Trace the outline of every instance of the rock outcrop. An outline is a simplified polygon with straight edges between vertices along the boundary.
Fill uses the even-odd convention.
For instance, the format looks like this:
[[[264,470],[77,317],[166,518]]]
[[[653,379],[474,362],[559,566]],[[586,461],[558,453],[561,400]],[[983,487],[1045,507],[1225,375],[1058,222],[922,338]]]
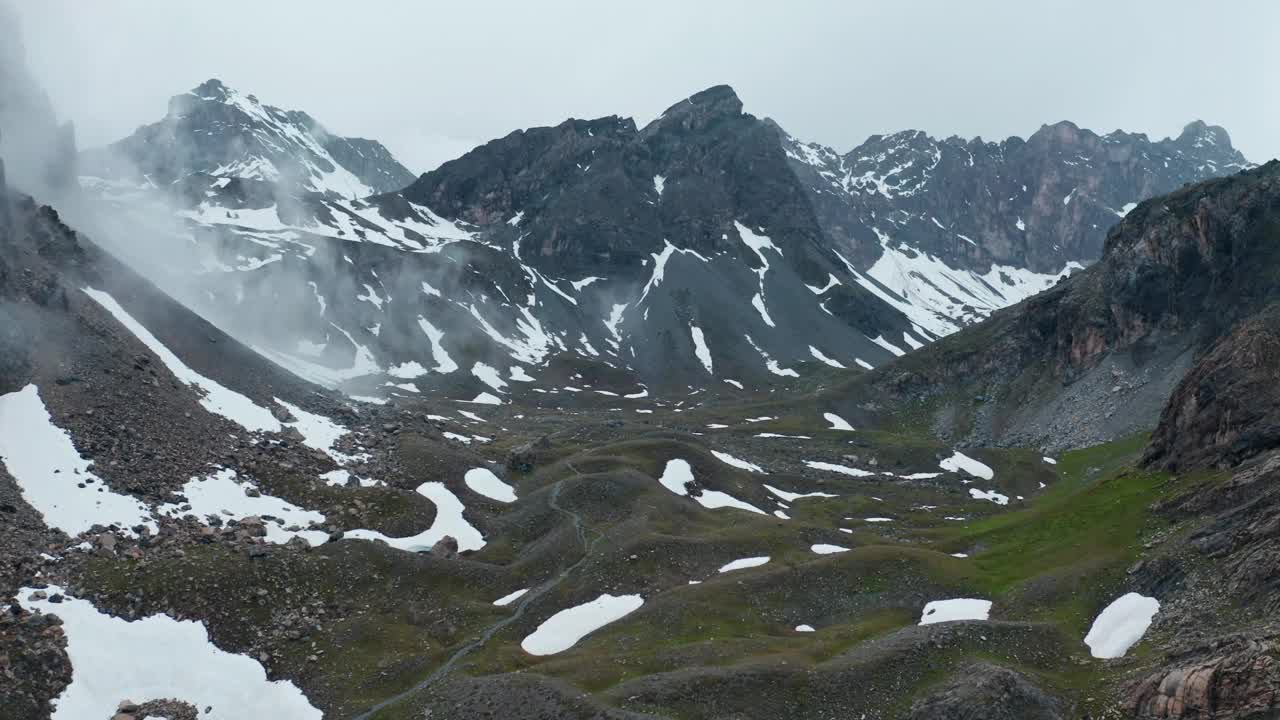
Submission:
[[[51,710],[50,699],[58,696],[71,681],[72,667],[66,652],[66,639],[61,620],[55,616],[30,613],[15,605],[0,609],[0,717],[13,718],[32,718],[49,717]]]
[[[1217,342],[1175,389],[1152,438],[1146,460],[1148,464],[1173,470],[1198,467],[1228,467],[1280,445],[1280,306],[1273,305],[1256,317],[1243,322],[1225,337]]]
[[[1208,657],[1161,670],[1133,684],[1127,691],[1123,706],[1130,716],[1142,720],[1232,720],[1250,718],[1272,717],[1280,701],[1280,667],[1276,660],[1276,645],[1271,642],[1259,642],[1239,639],[1215,649]]]
[[[1068,716],[1063,702],[1047,694],[1018,673],[1006,668],[985,663],[979,663],[958,671],[949,683],[915,702],[907,716],[908,720],[1060,720]]]
[[[963,387],[973,391],[965,396],[983,398],[978,408],[943,405],[944,412],[960,412],[974,422],[949,428],[979,442],[1083,445],[1154,427],[1175,385],[1186,375],[1192,362],[1210,352],[1210,366],[1245,362],[1266,347],[1265,319],[1213,355],[1213,344],[1280,298],[1280,287],[1272,280],[1280,262],[1280,246],[1273,235],[1280,219],[1280,161],[1233,176],[1207,181],[1139,205],[1109,232],[1103,257],[1097,264],[1017,306],[997,313],[984,325],[955,334],[892,365],[873,380],[894,396],[929,400]],[[1237,375],[1264,372],[1264,362],[1231,371]],[[1187,413],[1171,410],[1170,427],[1176,426]],[[1129,423],[1122,427],[1111,422],[1115,415]],[[1180,396],[1188,399],[1194,391],[1185,388]]]

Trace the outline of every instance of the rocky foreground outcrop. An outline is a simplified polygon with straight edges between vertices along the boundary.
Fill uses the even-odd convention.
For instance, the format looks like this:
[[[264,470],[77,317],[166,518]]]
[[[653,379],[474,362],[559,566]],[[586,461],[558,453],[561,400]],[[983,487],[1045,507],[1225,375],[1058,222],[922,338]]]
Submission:
[[[1170,469],[1203,466],[1232,466],[1244,459],[1280,445],[1280,307],[1273,305],[1258,316],[1243,323],[1216,344],[1178,386],[1164,411],[1151,443],[1147,458],[1149,464]]]
[[[1203,656],[1157,672],[1135,683],[1128,689],[1124,702],[1125,709],[1132,717],[1144,720],[1216,720],[1273,717],[1280,698],[1280,666],[1276,659],[1277,646],[1273,640],[1263,641],[1234,639],[1203,648]]]

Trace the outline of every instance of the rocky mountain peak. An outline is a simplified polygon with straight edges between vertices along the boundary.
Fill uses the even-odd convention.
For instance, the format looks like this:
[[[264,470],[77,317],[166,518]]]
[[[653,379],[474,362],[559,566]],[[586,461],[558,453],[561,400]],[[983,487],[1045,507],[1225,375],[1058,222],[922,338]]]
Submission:
[[[199,85],[187,92],[176,95],[170,98],[168,106],[168,116],[181,118],[191,112],[202,103],[216,103],[225,104],[233,102],[237,93],[231,88],[218,79],[212,78]],[[247,99],[254,104],[258,104],[255,96],[250,95]]]
[[[1176,141],[1180,145],[1198,149],[1212,148],[1221,151],[1230,152],[1234,150],[1229,134],[1225,128],[1217,125],[1210,125],[1198,119],[1186,124]]]
[[[1029,143],[1040,142],[1062,144],[1073,144],[1079,142],[1083,136],[1096,136],[1091,131],[1083,130],[1073,122],[1064,120],[1049,124],[1042,125],[1028,140]]]
[[[267,183],[289,194],[310,193],[330,194],[346,198],[363,197],[400,189],[412,182],[414,176],[378,142],[359,138],[346,138],[329,132],[308,113],[271,106],[214,78],[170,99],[167,115],[159,122],[139,128],[133,135],[102,149],[85,154],[86,174],[106,176],[131,175],[135,181],[167,186],[194,175]]]
[[[231,89],[219,79],[215,78],[211,78],[195,88],[190,93],[203,98],[214,99],[224,99],[231,93]]]
[[[722,119],[736,117],[743,114],[743,103],[730,85],[717,85],[699,92],[668,108],[652,125],[659,128],[667,129],[678,128],[690,132],[702,131],[707,125]]]

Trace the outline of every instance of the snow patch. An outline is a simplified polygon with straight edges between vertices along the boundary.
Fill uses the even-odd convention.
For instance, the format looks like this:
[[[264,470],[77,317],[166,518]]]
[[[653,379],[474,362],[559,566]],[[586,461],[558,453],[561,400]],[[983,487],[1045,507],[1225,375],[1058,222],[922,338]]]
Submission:
[[[752,557],[744,558],[732,561],[720,567],[717,572],[722,574],[736,570],[757,567],[767,564],[770,560],[770,556],[763,556],[759,557]]]
[[[393,538],[376,531],[365,529],[352,530],[345,533],[344,538],[381,541],[395,548],[411,552],[428,551],[447,534],[457,539],[459,551],[478,550],[484,547],[485,541],[481,533],[464,518],[463,513],[465,505],[441,482],[425,482],[417,488],[417,492],[431,501],[436,506],[436,517],[430,529],[416,535],[402,538]]]
[[[644,601],[640,595],[617,596],[603,594],[592,601],[559,611],[539,625],[535,631],[522,640],[521,647],[527,653],[538,656],[552,655],[569,649],[589,634],[628,615],[641,607]]]
[[[823,492],[797,493],[790,492],[779,489],[765,483],[764,488],[782,500],[788,502],[793,502],[798,499],[814,497],[821,498],[830,498],[837,497],[837,495]]]
[[[328,541],[328,532],[304,529],[325,522],[325,516],[319,512],[302,509],[282,499],[259,492],[253,482],[238,482],[236,470],[223,469],[206,478],[192,478],[182,487],[181,494],[186,497],[190,510],[182,510],[180,504],[166,504],[157,508],[158,512],[173,517],[179,517],[189,514],[203,520],[209,516],[242,520],[250,516],[263,519],[267,542],[283,545],[298,536],[315,547]]]
[[[490,387],[499,392],[503,392],[507,385],[506,381],[503,380],[498,370],[488,365],[481,362],[477,362],[473,365],[472,374],[477,378]]]
[[[828,471],[855,477],[865,477],[874,476],[876,473],[832,463],[817,461],[805,460],[804,464],[809,467],[815,469]]]
[[[988,466],[963,454],[957,450],[948,458],[941,461],[939,465],[942,469],[951,472],[965,472],[975,477],[991,481],[994,477],[994,471]]]
[[[705,340],[704,334],[701,328],[691,325],[690,330],[695,350],[695,354],[705,369],[709,373],[713,373],[713,366],[711,354]]]
[[[932,601],[926,604],[922,612],[918,625],[927,625],[944,622],[967,620],[988,620],[992,602],[987,600],[962,598]]]
[[[0,396],[0,461],[17,482],[23,498],[43,516],[46,525],[60,530],[74,538],[97,524],[108,526],[115,524],[126,529],[139,524],[148,526],[154,534],[157,529],[148,507],[134,498],[113,492],[89,470],[91,463],[80,456],[69,433],[55,425],[34,384],[29,384],[21,390]]]
[[[71,682],[54,701],[53,720],[76,720],[110,716],[122,698],[151,699],[176,697],[208,711],[200,716],[212,720],[246,717],[272,718],[276,720],[320,720],[323,716],[290,680],[269,680],[263,665],[250,657],[226,652],[214,646],[202,622],[176,620],[163,614],[129,621],[99,612],[89,601],[65,595],[62,588],[51,586],[43,591],[49,595],[64,594],[62,603],[33,599],[34,589],[24,587],[18,594],[24,608],[61,617],[73,670]]]
[[[733,467],[756,473],[764,473],[763,469],[759,466],[721,451],[712,450],[711,453],[719,460]]]
[[[444,348],[442,342],[445,334],[423,317],[419,315],[418,322],[420,327],[427,336],[429,341],[433,358],[436,362],[435,370],[440,373],[447,374],[455,371],[459,367]]]
[[[818,349],[812,345],[809,345],[809,352],[814,358],[832,367],[842,369],[846,368],[843,364],[827,356]]]
[[[529,588],[525,588],[513,592],[494,601],[493,605],[500,607],[505,607],[526,594],[529,590]]]
[[[830,430],[849,431],[854,431],[854,427],[841,417],[833,413],[828,412],[823,415],[824,419],[831,424]]]
[[[983,491],[976,488],[970,488],[969,492],[972,498],[978,500],[987,500],[999,505],[1007,505],[1009,501],[1009,497],[995,491]]]
[[[395,365],[388,368],[387,373],[389,376],[401,379],[414,379],[428,374],[428,370],[418,362],[414,361],[410,361],[399,365]]]
[[[490,470],[482,468],[468,470],[463,479],[470,490],[494,500],[505,503],[511,503],[517,501],[515,490],[511,485],[502,481]]]
[[[1084,640],[1093,657],[1107,659],[1122,657],[1134,645],[1142,639],[1160,608],[1160,603],[1153,598],[1130,592],[1113,601],[1097,616]]]
[[[687,486],[694,481],[692,469],[688,462],[682,459],[673,459],[668,462],[658,482],[675,494],[682,496],[688,496]],[[703,489],[700,495],[693,499],[701,505],[709,509],[715,509],[725,507],[735,508],[763,515],[765,512],[756,507],[722,492],[713,490]]]
[[[816,295],[821,295],[825,293],[833,287],[842,284],[833,274],[829,273],[827,284],[821,287],[817,286],[805,285],[808,289]]]

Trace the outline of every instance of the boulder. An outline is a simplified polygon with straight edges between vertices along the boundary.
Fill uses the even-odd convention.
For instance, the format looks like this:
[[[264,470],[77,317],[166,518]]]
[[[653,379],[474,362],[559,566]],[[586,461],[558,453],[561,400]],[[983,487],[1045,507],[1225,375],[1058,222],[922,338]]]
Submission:
[[[551,441],[546,435],[536,440],[519,446],[510,451],[507,460],[507,468],[513,472],[530,472],[538,465],[540,454],[552,447]]]
[[[458,553],[458,543],[455,537],[446,535],[433,545],[430,552],[435,556],[447,559],[451,559],[456,557]]]

